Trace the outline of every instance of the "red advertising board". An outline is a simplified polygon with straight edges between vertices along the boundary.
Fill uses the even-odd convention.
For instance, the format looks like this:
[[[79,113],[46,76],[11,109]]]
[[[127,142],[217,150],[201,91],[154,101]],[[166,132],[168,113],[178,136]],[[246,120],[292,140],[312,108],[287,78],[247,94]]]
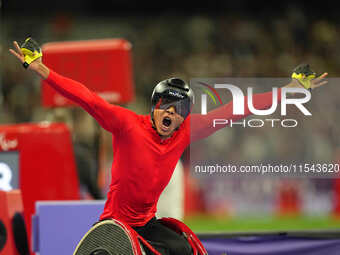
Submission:
[[[132,73],[131,52],[131,44],[127,41],[123,39],[104,39],[100,40],[75,41],[61,42],[53,42],[42,45],[43,55],[43,63],[58,73],[82,83],[90,89],[97,93],[110,103],[126,103],[134,99],[134,89]],[[74,104],[59,94],[45,82],[42,80],[42,104],[46,107],[52,107],[69,106]]]
[[[0,188],[6,191],[13,189],[20,189],[22,196],[23,207],[29,240],[31,236],[31,217],[35,212],[35,202],[43,200],[80,200],[79,185],[71,137],[69,130],[65,124],[59,123],[40,123],[38,124],[28,124],[0,125],[0,159],[1,169]]]
[[[4,233],[5,238],[3,239],[6,241],[1,240],[0,255],[20,255],[18,249],[25,250],[25,248],[16,246],[23,243],[17,242],[19,241],[14,238],[20,236],[21,241],[26,239],[23,237],[24,233],[20,233],[14,232],[23,229],[13,229],[13,222],[15,215],[19,213],[21,215],[23,212],[23,208],[21,194],[20,190],[12,190],[7,192],[0,190],[0,221],[4,228],[5,227]]]

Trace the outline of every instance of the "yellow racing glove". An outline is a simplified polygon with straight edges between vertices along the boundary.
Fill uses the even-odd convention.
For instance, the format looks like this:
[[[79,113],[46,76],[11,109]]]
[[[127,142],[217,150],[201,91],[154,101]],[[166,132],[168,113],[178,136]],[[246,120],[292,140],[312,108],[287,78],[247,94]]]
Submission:
[[[42,57],[42,52],[40,47],[38,43],[30,37],[29,36],[21,46],[21,50],[24,56],[25,61],[23,64],[24,68],[26,68],[27,69],[30,64],[35,60],[41,57]]]
[[[311,91],[312,90],[311,85],[311,80],[315,78],[316,77],[316,73],[313,71],[311,69],[309,65],[310,64],[300,64],[300,65],[296,67],[293,71],[291,78],[294,79],[295,79],[305,88]]]

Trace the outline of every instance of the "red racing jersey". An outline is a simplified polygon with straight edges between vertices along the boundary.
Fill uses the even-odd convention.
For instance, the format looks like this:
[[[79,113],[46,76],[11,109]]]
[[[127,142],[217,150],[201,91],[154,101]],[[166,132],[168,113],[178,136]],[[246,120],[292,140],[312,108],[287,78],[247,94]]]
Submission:
[[[46,82],[61,94],[79,105],[95,118],[102,127],[113,135],[113,143],[114,159],[112,165],[110,187],[104,209],[99,219],[112,218],[120,220],[132,226],[142,226],[155,216],[158,200],[163,190],[169,182],[176,165],[186,147],[193,141],[209,136],[224,126],[212,127],[212,120],[219,117],[235,120],[244,118],[250,113],[245,99],[245,115],[232,115],[232,102],[215,109],[206,115],[190,114],[169,139],[162,140],[152,125],[150,115],[139,115],[127,109],[107,102],[82,84],[71,79],[62,76],[51,70]],[[253,95],[253,104],[256,109],[264,109],[270,107],[272,103],[272,92]],[[190,129],[190,123],[193,118],[200,118],[194,120],[195,125]]]

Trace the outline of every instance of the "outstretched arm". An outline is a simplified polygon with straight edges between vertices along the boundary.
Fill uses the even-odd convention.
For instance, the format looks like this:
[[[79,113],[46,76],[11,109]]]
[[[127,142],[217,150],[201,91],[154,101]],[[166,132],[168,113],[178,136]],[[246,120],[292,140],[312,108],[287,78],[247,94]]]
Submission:
[[[42,78],[52,87],[61,94],[79,105],[95,118],[103,128],[111,132],[119,132],[125,126],[121,123],[130,115],[133,115],[134,113],[124,108],[110,104],[82,84],[78,82],[58,74],[43,64],[40,56],[33,61],[28,65],[28,69]],[[14,46],[15,50],[10,49],[10,51],[23,65],[25,62],[25,57],[17,42],[14,42]]]
[[[251,111],[249,110],[247,98],[244,98],[244,114],[240,115],[233,114],[233,101],[232,101],[209,112],[205,115],[198,114],[194,114],[190,115],[191,137],[191,142],[208,137],[220,129],[230,125],[230,124],[247,117],[251,114]],[[273,92],[265,92],[267,93],[255,94],[253,96],[253,105],[255,109],[262,110],[270,108],[272,104],[272,100]],[[214,125],[214,120],[216,120],[219,119],[220,121],[218,125]],[[281,98],[281,88],[278,91],[278,99]]]
[[[214,110],[205,115],[197,114],[191,114],[187,121],[190,121],[191,142],[204,138],[214,133],[220,129],[225,127],[252,114],[249,108],[248,103],[248,99],[247,97],[243,99],[244,105],[244,114],[240,115],[235,115],[233,112],[233,101]],[[319,77],[308,81],[304,78],[304,80],[300,80],[294,77],[291,82],[282,88],[301,88],[308,86],[308,89],[314,89],[323,85],[324,85],[328,82],[323,79],[327,76],[326,72]],[[264,110],[270,108],[273,104],[272,100],[273,96],[273,92],[265,92],[267,93],[255,94],[253,96],[253,107],[258,110]],[[277,99],[279,104],[281,98],[281,93],[282,87],[278,91]],[[214,120],[218,120],[217,119],[221,120],[218,125],[214,125]],[[305,84],[301,83],[304,82]]]

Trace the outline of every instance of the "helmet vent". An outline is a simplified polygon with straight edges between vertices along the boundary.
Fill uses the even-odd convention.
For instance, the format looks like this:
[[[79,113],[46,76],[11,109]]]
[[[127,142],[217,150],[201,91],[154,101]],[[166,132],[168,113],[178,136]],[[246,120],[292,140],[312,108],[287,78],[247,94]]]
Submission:
[[[175,87],[179,89],[184,90],[187,92],[190,90],[187,88],[185,88],[185,83],[182,79],[176,78],[172,78],[168,80],[168,84],[171,86]]]

